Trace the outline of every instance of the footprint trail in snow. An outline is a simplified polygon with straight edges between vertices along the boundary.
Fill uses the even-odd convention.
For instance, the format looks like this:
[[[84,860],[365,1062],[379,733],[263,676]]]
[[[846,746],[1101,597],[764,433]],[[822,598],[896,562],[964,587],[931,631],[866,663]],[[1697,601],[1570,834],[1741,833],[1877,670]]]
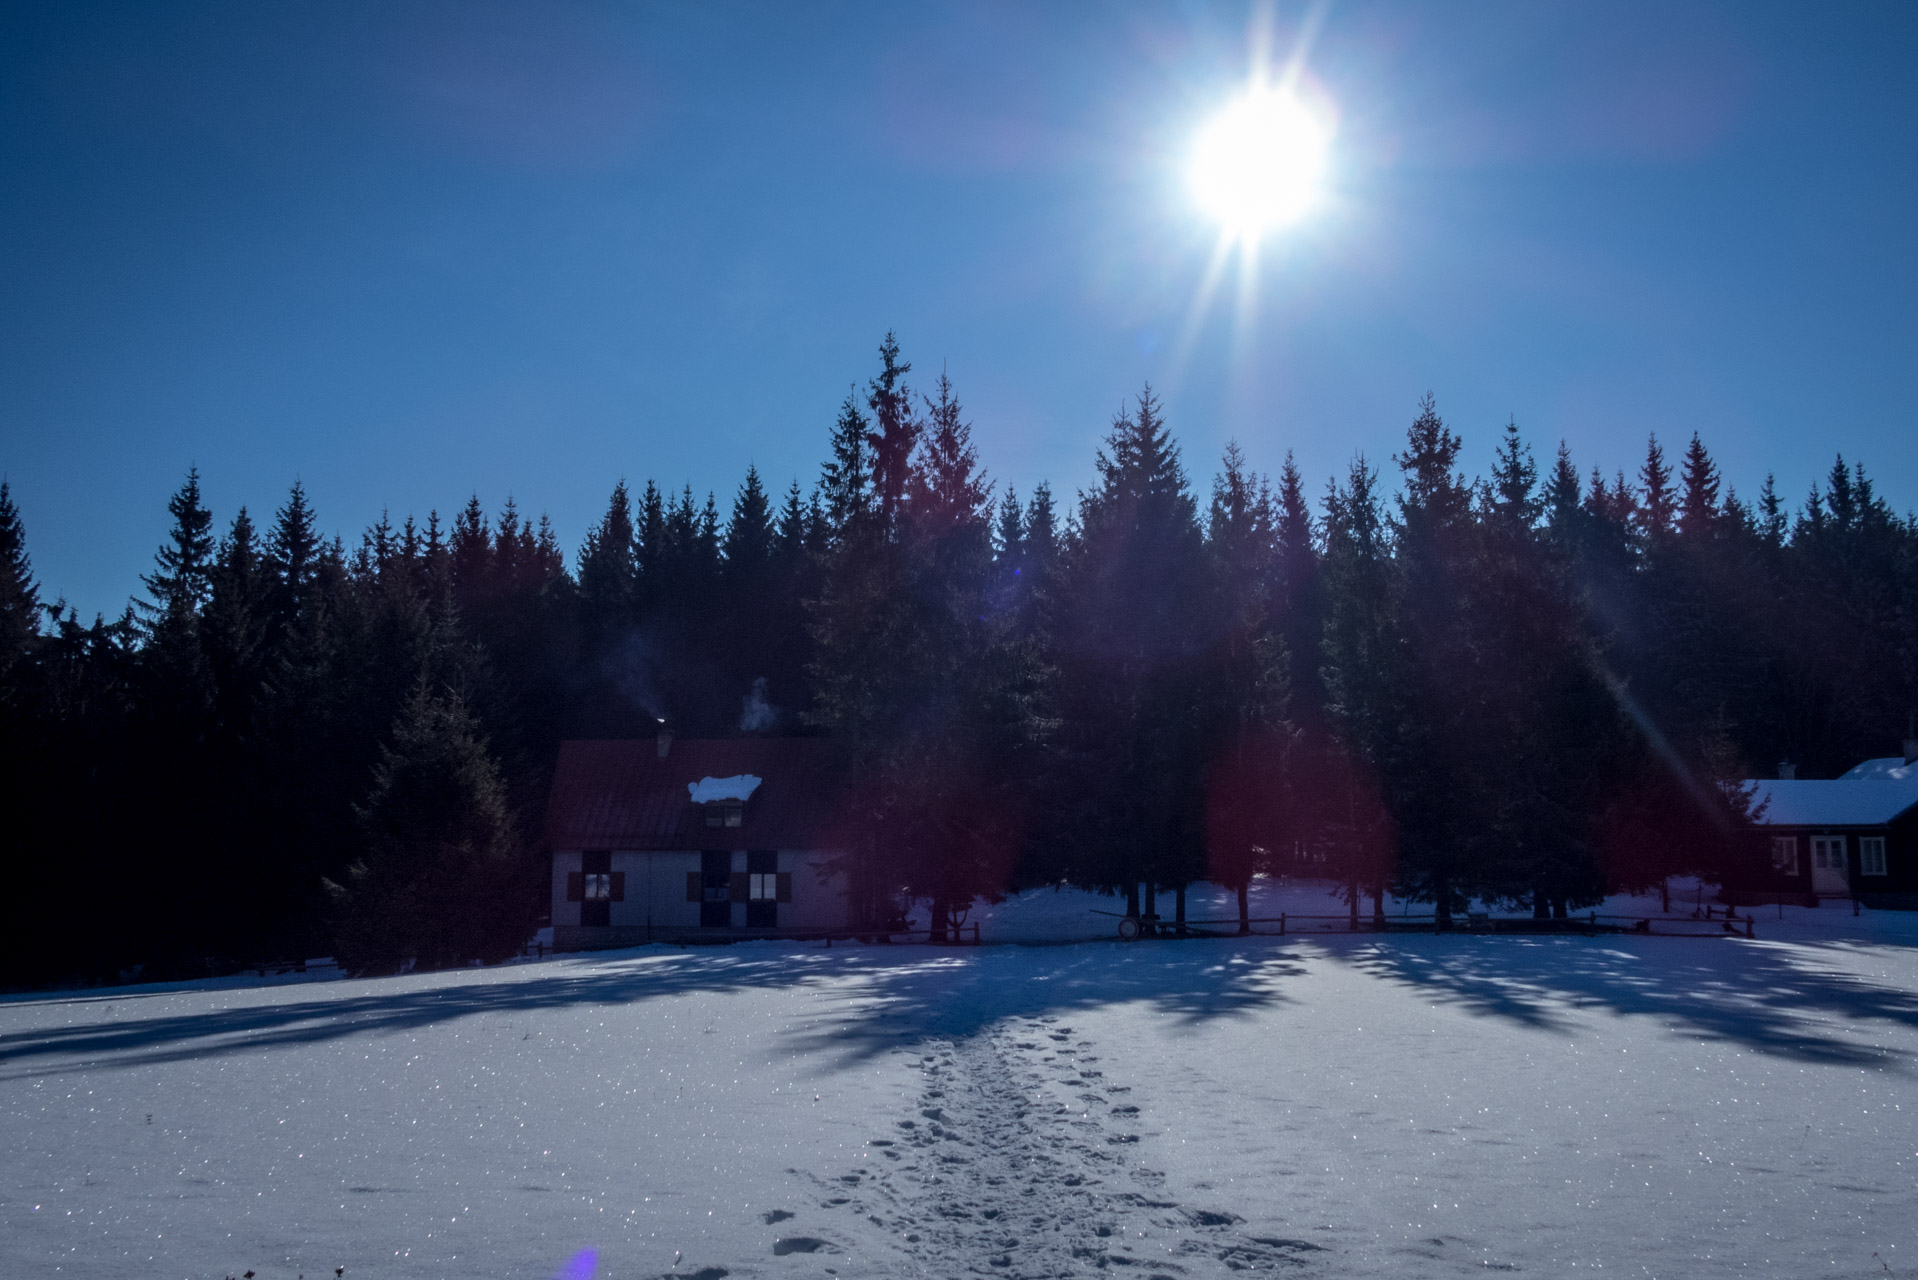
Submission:
[[[1214,1276],[1249,1271],[1293,1270],[1321,1248],[1306,1241],[1243,1234],[1237,1216],[1181,1204],[1164,1193],[1165,1177],[1131,1159],[1143,1119],[1122,1088],[1107,1085],[1088,1044],[1055,1018],[1011,1020],[966,1038],[930,1040],[915,1065],[926,1078],[917,1112],[869,1144],[875,1156],[861,1171],[818,1182],[829,1207],[851,1213],[884,1230],[923,1275],[1007,1277],[1016,1280],[1092,1275],[1115,1268],[1142,1277]]]

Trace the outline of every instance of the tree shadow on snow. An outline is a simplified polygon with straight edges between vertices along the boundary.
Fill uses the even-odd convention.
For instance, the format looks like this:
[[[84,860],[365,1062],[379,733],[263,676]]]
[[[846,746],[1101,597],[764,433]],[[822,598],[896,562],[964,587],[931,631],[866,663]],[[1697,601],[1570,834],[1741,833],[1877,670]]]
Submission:
[[[823,1002],[782,1043],[782,1052],[803,1046],[857,1059],[932,1037],[965,1036],[1006,1018],[1055,1016],[1126,1001],[1142,1001],[1164,1014],[1192,1022],[1242,1015],[1280,1001],[1279,984],[1302,970],[1282,947],[1193,945],[1133,948],[1105,944],[1058,948],[1001,947],[944,951],[918,947],[797,947],[770,944],[687,950],[655,948],[558,960],[547,964],[288,988],[23,1001],[0,1006],[0,1026],[37,1011],[47,1022],[0,1033],[0,1080],[88,1069],[115,1069],[318,1045],[348,1037],[410,1033],[466,1018],[625,1005],[697,994],[800,987],[819,990]],[[180,1013],[176,1002],[199,1006]]]
[[[1675,1034],[1734,1044],[1767,1054],[1805,1062],[1910,1069],[1911,1052],[1869,1043],[1870,1025],[1918,1030],[1918,993],[1817,964],[1820,947],[1785,947],[1720,940],[1540,938],[1372,938],[1328,939],[1327,951],[1373,976],[1461,1006],[1472,1013],[1539,1029],[1571,1033],[1571,1012],[1594,1010],[1659,1019]]]

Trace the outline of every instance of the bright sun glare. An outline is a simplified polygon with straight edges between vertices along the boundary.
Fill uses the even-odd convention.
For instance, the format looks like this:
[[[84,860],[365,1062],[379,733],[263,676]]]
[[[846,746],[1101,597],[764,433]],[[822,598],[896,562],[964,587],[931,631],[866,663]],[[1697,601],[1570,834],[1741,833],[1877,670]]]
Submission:
[[[1243,241],[1296,223],[1310,211],[1319,194],[1329,141],[1329,126],[1288,91],[1256,86],[1219,112],[1197,136],[1189,171],[1192,192],[1203,209],[1219,221],[1226,234]]]

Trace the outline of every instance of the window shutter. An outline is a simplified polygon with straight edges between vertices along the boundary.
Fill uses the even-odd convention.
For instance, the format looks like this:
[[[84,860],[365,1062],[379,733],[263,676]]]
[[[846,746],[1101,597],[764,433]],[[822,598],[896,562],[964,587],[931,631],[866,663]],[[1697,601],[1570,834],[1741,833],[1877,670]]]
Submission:
[[[568,872],[566,883],[566,901],[571,902],[583,902],[584,890],[584,874],[580,872]]]
[[[611,872],[610,877],[610,900],[616,902],[623,902],[625,898],[625,884],[626,872]]]
[[[792,872],[787,872],[777,872],[776,899],[779,903],[790,903],[792,899]]]
[[[735,902],[745,902],[749,900],[750,883],[748,872],[733,872],[730,876],[730,901]]]
[[[689,870],[686,874],[686,902],[703,902],[703,888],[701,872]]]

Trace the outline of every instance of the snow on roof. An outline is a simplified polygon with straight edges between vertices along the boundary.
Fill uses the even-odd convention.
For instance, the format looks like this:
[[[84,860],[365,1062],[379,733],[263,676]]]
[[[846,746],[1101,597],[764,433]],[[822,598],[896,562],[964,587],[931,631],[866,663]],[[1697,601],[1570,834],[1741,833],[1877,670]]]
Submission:
[[[745,802],[762,782],[761,778],[752,774],[741,774],[723,778],[708,776],[687,785],[693,803],[700,804],[724,801]]]
[[[1918,768],[1906,768],[1900,759],[1895,773],[1861,772],[1887,761],[1869,761],[1836,780],[1754,780],[1749,784],[1755,788],[1754,805],[1767,804],[1757,822],[1770,826],[1873,826],[1886,824],[1918,803]]]
[[[1873,780],[1904,780],[1918,777],[1918,762],[1907,763],[1901,756],[1891,756],[1864,761],[1841,776],[1841,781]]]

